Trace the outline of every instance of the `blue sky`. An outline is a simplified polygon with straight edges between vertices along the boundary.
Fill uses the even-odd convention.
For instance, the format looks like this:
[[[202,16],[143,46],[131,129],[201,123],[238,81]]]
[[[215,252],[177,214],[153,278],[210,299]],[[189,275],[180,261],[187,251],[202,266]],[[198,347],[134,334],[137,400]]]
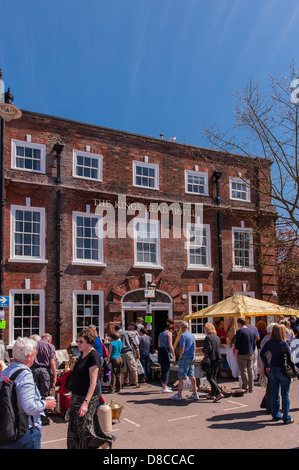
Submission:
[[[227,128],[233,121],[234,98],[231,92],[244,88],[251,78],[265,86],[269,81],[268,73],[276,75],[280,72],[287,75],[290,61],[294,57],[296,66],[299,34],[299,3],[294,1],[266,0],[115,0],[0,0],[0,63],[6,88],[10,87],[15,97],[15,103],[19,108],[155,137],[163,133],[167,139],[176,135],[178,142],[207,146],[200,135],[197,126],[202,127],[203,122],[216,123],[222,128]]]

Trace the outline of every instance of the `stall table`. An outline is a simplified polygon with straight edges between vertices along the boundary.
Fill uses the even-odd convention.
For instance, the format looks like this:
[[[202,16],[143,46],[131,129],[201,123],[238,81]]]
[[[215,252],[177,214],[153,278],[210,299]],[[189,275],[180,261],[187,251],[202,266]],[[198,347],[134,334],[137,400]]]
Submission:
[[[233,377],[235,378],[239,377],[239,370],[236,358],[234,351],[234,348],[227,347],[223,346],[225,347],[221,347],[220,350],[221,355],[225,355],[226,357],[227,362],[231,371]]]

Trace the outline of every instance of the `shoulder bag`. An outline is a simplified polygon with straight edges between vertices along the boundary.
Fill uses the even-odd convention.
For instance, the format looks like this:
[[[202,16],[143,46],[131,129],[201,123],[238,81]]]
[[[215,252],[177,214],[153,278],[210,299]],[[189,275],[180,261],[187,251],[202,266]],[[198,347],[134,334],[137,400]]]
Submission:
[[[285,345],[283,342],[282,346],[283,360],[284,364],[281,368],[281,373],[285,376],[289,378],[294,378],[298,377],[299,373],[299,371],[295,364],[292,360],[290,356],[287,354]]]
[[[203,372],[208,373],[211,371],[211,364],[210,360],[206,355],[202,360],[200,364],[203,371]]]

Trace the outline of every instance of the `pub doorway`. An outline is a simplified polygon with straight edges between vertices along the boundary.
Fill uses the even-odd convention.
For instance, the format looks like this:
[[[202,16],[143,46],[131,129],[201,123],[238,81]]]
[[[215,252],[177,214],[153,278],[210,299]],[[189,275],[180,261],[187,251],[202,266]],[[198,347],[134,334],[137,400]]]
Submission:
[[[146,324],[145,320],[143,325],[147,328],[149,336],[151,336],[154,349],[158,349],[158,336],[165,328],[167,318],[173,318],[173,306],[171,297],[167,293],[157,290],[156,291],[155,299],[154,297],[151,302],[152,311],[151,315],[152,319],[152,324]],[[129,292],[122,298],[122,327],[127,328],[128,324],[132,322],[136,323],[137,318],[141,317],[145,319],[146,313],[147,300],[144,296],[144,289],[139,289]]]

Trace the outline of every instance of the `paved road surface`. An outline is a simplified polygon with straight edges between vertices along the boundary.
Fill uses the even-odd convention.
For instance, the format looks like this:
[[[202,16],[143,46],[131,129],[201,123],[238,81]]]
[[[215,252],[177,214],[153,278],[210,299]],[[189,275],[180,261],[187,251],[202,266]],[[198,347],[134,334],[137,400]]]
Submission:
[[[290,394],[291,404],[291,415],[296,423],[289,425],[285,425],[281,422],[275,423],[271,421],[271,416],[259,407],[265,390],[256,381],[253,393],[238,397],[223,398],[218,404],[205,399],[205,394],[200,393],[200,399],[196,402],[191,400],[175,401],[170,400],[168,394],[162,394],[160,385],[156,383],[141,385],[140,389],[130,387],[124,388],[121,394],[107,394],[103,395],[107,402],[114,401],[124,406],[120,422],[113,420],[113,433],[117,438],[112,449],[172,449],[176,450],[197,449],[294,449],[299,447],[299,381],[292,381]],[[42,440],[42,449],[66,449],[67,424],[60,416],[52,416],[50,425],[43,427]],[[230,389],[238,389],[238,382],[234,380],[221,379],[220,383]],[[183,391],[185,397],[189,392]]]

